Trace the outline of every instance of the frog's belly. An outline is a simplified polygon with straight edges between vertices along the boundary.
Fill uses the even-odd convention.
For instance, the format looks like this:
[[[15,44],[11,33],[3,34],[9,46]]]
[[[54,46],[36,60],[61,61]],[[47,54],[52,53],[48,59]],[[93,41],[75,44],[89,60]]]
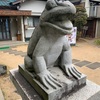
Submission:
[[[54,48],[50,50],[46,53],[44,57],[46,62],[47,67],[55,66],[54,65],[60,55],[62,51],[62,48],[61,47],[59,48],[56,47],[54,51]]]

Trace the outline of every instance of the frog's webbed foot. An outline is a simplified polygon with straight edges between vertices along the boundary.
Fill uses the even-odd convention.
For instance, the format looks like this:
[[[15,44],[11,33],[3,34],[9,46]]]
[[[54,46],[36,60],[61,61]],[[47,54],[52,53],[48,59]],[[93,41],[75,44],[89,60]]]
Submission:
[[[74,77],[76,79],[80,79],[82,74],[71,64],[72,65],[65,65],[62,67],[64,71],[67,75],[69,78]]]
[[[61,85],[53,75],[47,70],[46,70],[42,72],[37,74],[37,78],[42,84],[43,85],[47,88],[45,89],[49,89],[51,87],[54,89],[58,88],[56,87],[61,87]]]

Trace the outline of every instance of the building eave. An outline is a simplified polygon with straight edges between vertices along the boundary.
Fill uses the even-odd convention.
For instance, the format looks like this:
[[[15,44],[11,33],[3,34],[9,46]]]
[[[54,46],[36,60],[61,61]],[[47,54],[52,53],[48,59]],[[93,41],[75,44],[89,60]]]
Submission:
[[[23,11],[11,10],[0,10],[0,16],[31,16],[31,11],[21,10]]]

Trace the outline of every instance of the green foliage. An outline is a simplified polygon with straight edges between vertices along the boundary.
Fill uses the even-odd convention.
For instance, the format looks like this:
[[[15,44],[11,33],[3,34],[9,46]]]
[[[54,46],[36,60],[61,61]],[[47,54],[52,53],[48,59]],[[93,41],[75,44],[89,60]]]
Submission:
[[[96,40],[95,39],[95,44],[98,45],[100,45],[100,39]]]
[[[84,7],[76,7],[77,12],[76,13],[73,20],[74,24],[74,26],[76,26],[79,32],[80,31],[81,31],[83,27],[87,22],[87,16],[86,11]]]

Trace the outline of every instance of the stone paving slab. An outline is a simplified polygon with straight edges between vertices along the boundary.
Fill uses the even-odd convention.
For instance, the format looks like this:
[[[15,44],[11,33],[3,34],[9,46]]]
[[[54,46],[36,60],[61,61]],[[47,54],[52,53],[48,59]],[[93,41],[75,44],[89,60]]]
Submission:
[[[93,63],[85,66],[92,69],[96,69],[100,67],[100,63],[99,62],[95,62]]]
[[[4,51],[3,52],[11,54],[12,54],[16,55],[14,56],[19,55],[23,57],[26,55],[26,52],[19,51],[10,49]]]
[[[5,53],[13,54],[17,52],[18,52],[18,51],[10,49],[2,51]]]
[[[83,61],[82,61],[74,64],[80,67],[85,66],[91,63],[93,63],[85,60]]]
[[[27,56],[25,55],[28,53],[24,52],[19,55],[23,56]]]
[[[100,91],[98,92],[89,98],[88,100],[100,100]]]
[[[20,53],[20,56],[25,57],[26,55],[26,53],[22,53],[21,55]]]
[[[10,52],[11,50],[11,48],[7,49],[2,51],[4,52],[7,53],[5,52]]]
[[[68,98],[68,100],[87,100],[93,96],[94,94],[98,93],[99,90],[100,92],[100,86],[88,80],[87,81],[87,85],[85,87],[78,91]],[[98,97],[100,98],[100,96]],[[95,98],[94,100],[96,100]],[[99,99],[99,100],[100,100],[100,99]]]
[[[5,100],[2,92],[0,88],[0,100]]]
[[[13,53],[11,52],[8,54],[20,55],[24,54],[25,56],[26,53],[19,51]]]
[[[74,64],[75,63],[80,62],[80,60],[74,59],[72,59],[72,63]]]

